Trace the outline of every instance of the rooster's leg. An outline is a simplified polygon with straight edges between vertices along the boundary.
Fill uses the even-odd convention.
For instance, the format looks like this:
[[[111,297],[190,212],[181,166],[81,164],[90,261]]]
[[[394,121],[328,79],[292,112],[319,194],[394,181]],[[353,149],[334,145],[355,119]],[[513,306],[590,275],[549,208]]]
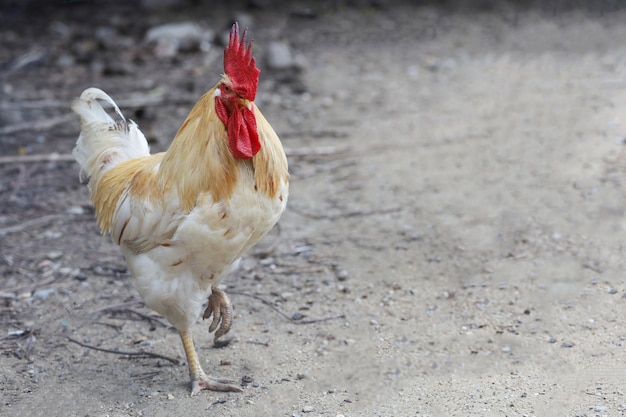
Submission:
[[[190,376],[192,387],[191,396],[197,395],[202,390],[207,390],[227,392],[240,392],[243,390],[232,383],[232,381],[221,379],[215,379],[205,374],[200,364],[194,345],[192,335],[190,331],[180,331],[180,335],[188,362]]]
[[[230,330],[232,322],[233,310],[232,304],[227,294],[216,287],[212,285],[212,292],[209,298],[209,303],[203,315],[203,319],[206,319],[213,315],[213,320],[209,328],[209,333],[213,332],[219,325],[214,337],[214,344],[222,336]]]

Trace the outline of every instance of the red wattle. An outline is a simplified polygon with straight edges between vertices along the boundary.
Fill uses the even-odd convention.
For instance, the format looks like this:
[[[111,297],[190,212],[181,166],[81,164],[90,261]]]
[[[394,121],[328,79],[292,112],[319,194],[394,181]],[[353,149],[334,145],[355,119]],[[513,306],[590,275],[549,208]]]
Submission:
[[[256,122],[256,119],[253,112],[246,107],[236,105],[228,118],[227,129],[229,140],[229,146],[234,156],[241,159],[251,159],[260,149],[260,144]]]

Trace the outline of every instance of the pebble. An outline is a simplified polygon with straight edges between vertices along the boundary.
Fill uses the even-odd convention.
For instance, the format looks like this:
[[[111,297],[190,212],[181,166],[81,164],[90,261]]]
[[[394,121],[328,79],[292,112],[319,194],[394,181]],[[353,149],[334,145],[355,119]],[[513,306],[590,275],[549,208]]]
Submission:
[[[563,342],[563,344],[561,346],[565,348],[570,348],[574,346],[574,343],[570,342]]]
[[[44,300],[45,299],[46,299],[51,295],[57,292],[55,288],[47,288],[45,289],[40,289],[36,291],[33,293],[33,297]]]
[[[49,259],[45,259],[43,260],[37,264],[37,268],[40,270],[49,269],[54,267],[54,263]]]
[[[266,65],[273,70],[282,70],[294,68],[294,59],[289,46],[285,41],[276,41],[270,43],[267,48],[265,59]]]
[[[76,277],[80,274],[80,270],[77,268],[66,267],[62,267],[57,271],[62,275],[72,277]]]
[[[314,407],[310,406],[305,406],[302,408],[302,412],[307,413],[313,412],[315,410]]]
[[[157,57],[166,58],[175,56],[180,52],[192,52],[202,50],[210,49],[210,40],[212,33],[201,28],[198,24],[191,22],[182,22],[178,23],[170,23],[154,27],[148,30],[145,36],[145,43],[154,44],[154,53]]]
[[[344,270],[339,270],[336,275],[338,280],[340,281],[344,281],[348,279],[349,275],[348,271]]]
[[[47,253],[46,258],[53,261],[62,258],[64,254],[60,251],[52,251]]]
[[[57,239],[63,236],[63,232],[48,230],[37,237],[40,239],[48,239],[52,240]]]
[[[75,58],[71,54],[63,53],[61,54],[60,54],[56,61],[56,65],[66,68],[70,67],[76,64],[76,62]],[[67,210],[68,215],[69,214],[76,214],[69,211],[73,208],[71,208]],[[83,213],[79,213],[77,214],[82,214]]]
[[[299,254],[305,252],[310,252],[312,248],[312,246],[310,245],[306,245],[304,246],[300,246],[295,248],[294,251],[295,254]]]
[[[610,288],[608,291],[609,294],[616,294],[618,291],[614,288]]]

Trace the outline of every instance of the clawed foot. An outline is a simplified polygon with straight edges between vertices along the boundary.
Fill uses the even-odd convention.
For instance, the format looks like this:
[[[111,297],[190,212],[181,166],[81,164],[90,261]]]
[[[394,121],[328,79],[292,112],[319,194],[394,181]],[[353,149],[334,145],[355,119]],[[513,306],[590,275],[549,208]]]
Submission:
[[[232,384],[233,381],[225,379],[218,379],[210,377],[206,375],[202,375],[200,379],[192,380],[192,387],[191,396],[195,396],[203,390],[207,390],[223,392],[242,392],[241,388],[237,386]]]
[[[191,332],[187,330],[184,330],[180,332],[181,339],[187,359],[189,368],[189,373],[192,387],[191,396],[197,395],[201,390],[208,390],[226,392],[242,392],[241,388],[231,383],[234,381],[212,378],[206,375],[201,366],[196,352],[194,346]]]
[[[217,330],[214,336],[214,343],[217,342],[218,338],[229,332],[232,323],[233,311],[232,303],[226,293],[213,286],[211,295],[209,297],[209,303],[203,315],[203,320],[213,316],[213,320],[209,328],[209,334],[217,329]]]

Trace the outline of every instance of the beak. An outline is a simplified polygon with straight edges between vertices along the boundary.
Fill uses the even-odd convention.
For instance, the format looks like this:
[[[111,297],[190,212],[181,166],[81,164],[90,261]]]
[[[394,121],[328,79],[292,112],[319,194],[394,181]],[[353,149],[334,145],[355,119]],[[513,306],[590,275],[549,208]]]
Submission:
[[[252,106],[253,102],[247,99],[242,98],[241,100],[240,98],[240,102],[244,107],[248,108],[248,110],[252,111]]]

